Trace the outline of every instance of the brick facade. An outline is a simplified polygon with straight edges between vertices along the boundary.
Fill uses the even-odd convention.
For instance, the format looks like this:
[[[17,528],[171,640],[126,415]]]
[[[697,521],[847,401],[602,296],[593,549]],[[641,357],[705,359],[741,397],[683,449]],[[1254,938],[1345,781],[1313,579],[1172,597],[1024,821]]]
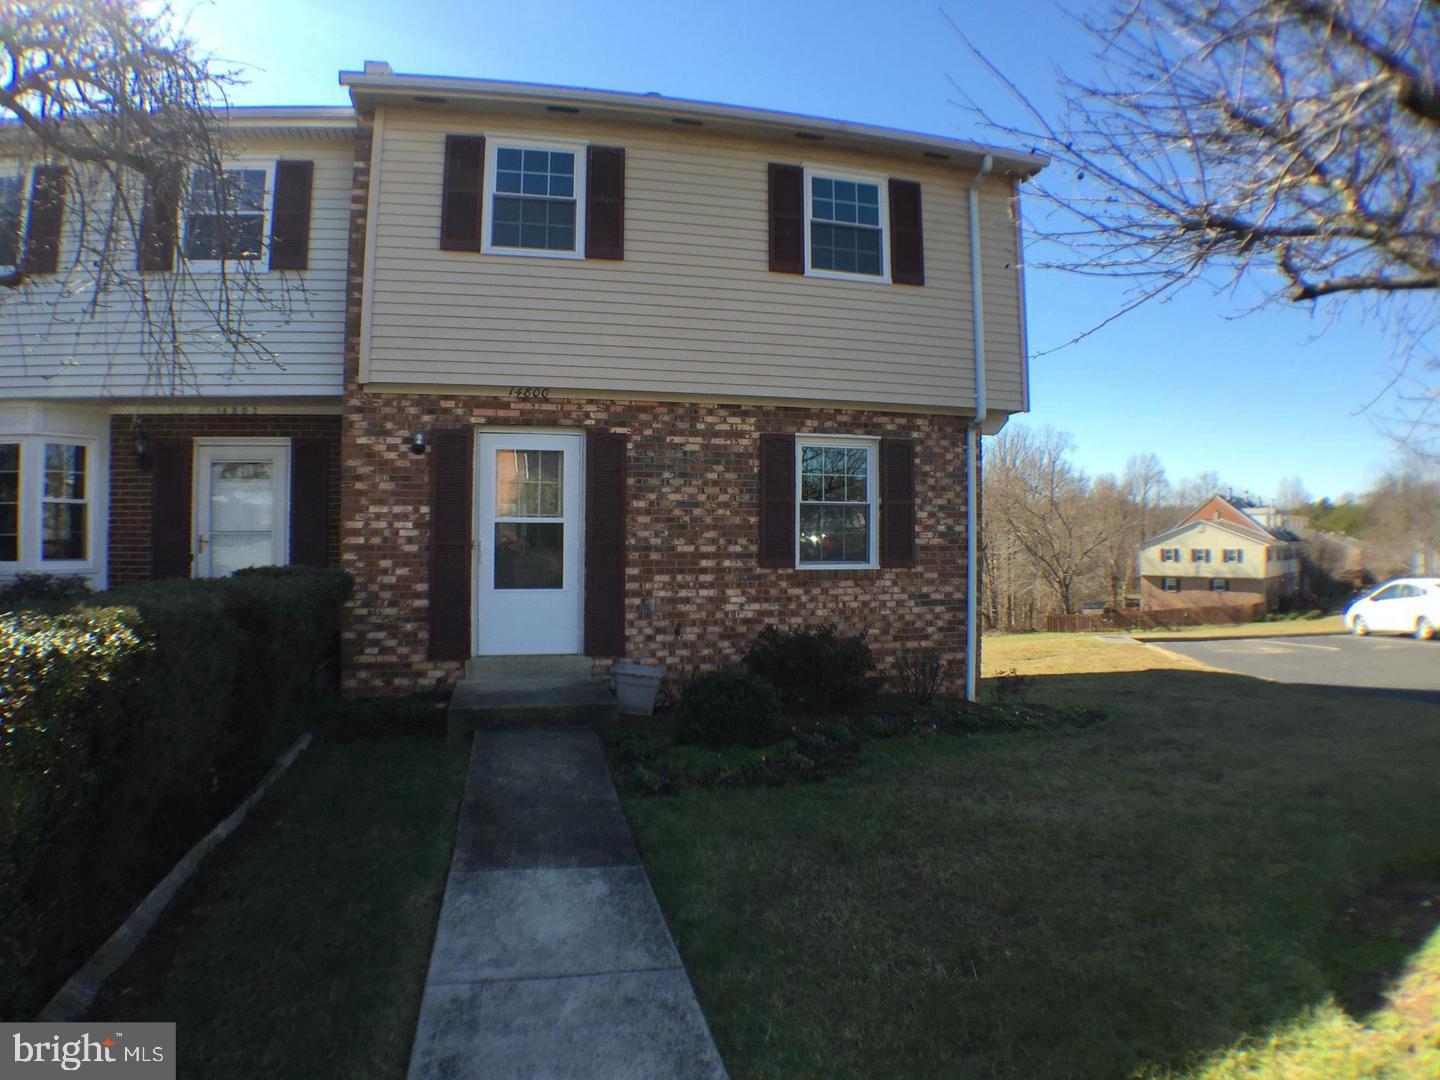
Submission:
[[[965,592],[965,417],[910,413],[759,405],[581,399],[524,402],[480,397],[364,393],[351,385],[342,436],[341,563],[356,578],[356,596],[344,638],[344,686],[350,694],[396,694],[425,689],[458,676],[461,664],[426,659],[430,477],[428,459],[409,450],[414,433],[465,425],[579,430],[598,425],[629,433],[628,533],[625,602],[626,659],[665,664],[670,674],[734,662],[763,627],[835,622],[844,633],[865,632],[880,663],[901,646],[935,648],[952,661],[951,690],[963,687]],[[758,434],[781,432],[910,437],[916,440],[917,565],[911,569],[837,570],[762,569],[758,565]]]
[[[1259,611],[1275,610],[1282,591],[1280,578],[1228,578],[1229,589],[1222,591],[1211,590],[1211,577],[1179,577],[1180,592],[1168,592],[1163,589],[1163,578],[1147,575],[1142,578],[1141,589],[1142,610],[1171,610],[1181,608],[1239,607],[1260,605]]]
[[[207,415],[203,414],[141,415],[116,414],[111,417],[109,552],[109,583],[119,585],[151,577],[152,561],[151,527],[153,507],[153,474],[143,469],[134,449],[134,424],[139,420],[148,440],[211,438],[319,438],[339,447],[341,419],[339,415]],[[331,454],[327,479],[329,560],[333,566],[339,562],[339,452]]]

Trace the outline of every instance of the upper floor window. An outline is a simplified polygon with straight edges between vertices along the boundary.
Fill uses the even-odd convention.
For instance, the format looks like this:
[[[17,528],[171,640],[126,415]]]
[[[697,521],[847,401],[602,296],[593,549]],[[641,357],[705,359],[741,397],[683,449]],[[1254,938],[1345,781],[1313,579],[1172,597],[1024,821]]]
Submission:
[[[1190,555],[1192,563],[1207,563],[1211,562],[1210,549],[1191,549]]]
[[[23,195],[23,177],[17,174],[0,174],[0,272],[13,270],[19,265]]]
[[[798,565],[826,567],[843,566],[871,567],[876,564],[877,548],[874,524],[877,516],[876,444],[872,441],[809,439],[798,439]]]
[[[491,192],[485,252],[533,253],[580,257],[579,240],[583,232],[584,203],[576,194],[584,189],[585,148],[571,144],[522,144],[495,138],[488,141],[485,190]]]
[[[184,256],[191,263],[218,265],[231,260],[255,261],[262,258],[264,247],[268,169],[262,166],[225,168],[219,173],[206,169],[196,169],[191,174],[184,233]]]
[[[807,272],[884,279],[888,273],[886,254],[886,212],[881,200],[881,181],[877,179],[807,172],[806,222],[807,244]]]
[[[1160,562],[1179,562],[1181,558],[1181,549],[1166,547],[1160,549]]]
[[[1225,563],[1232,563],[1239,564],[1244,562],[1244,553],[1243,549],[1222,549],[1222,561]]]

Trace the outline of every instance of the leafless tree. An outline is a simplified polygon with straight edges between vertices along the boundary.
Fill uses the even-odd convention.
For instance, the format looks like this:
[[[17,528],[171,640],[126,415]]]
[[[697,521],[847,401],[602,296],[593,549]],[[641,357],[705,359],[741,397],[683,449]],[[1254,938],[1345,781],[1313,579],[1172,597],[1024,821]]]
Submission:
[[[1283,478],[1278,487],[1272,504],[1280,510],[1297,511],[1303,510],[1312,500],[1302,480],[1297,476]]]
[[[987,452],[984,513],[994,527],[1003,530],[1026,560],[1037,582],[1047,589],[1061,612],[1072,613],[1079,607],[1081,583],[1100,566],[1108,535],[1090,499],[1088,479],[1067,460],[1071,437],[1048,428],[1035,432],[1017,427],[1001,432]]]
[[[253,269],[259,260],[221,260],[220,271],[193,278],[183,258],[159,273],[140,273],[141,248],[174,247],[178,208],[186,186],[203,177],[211,206],[223,215],[235,196],[224,180],[226,92],[238,75],[218,67],[189,40],[171,9],[135,0],[6,0],[0,7],[0,157],[19,160],[24,176],[37,165],[31,199],[53,198],[63,208],[65,261],[52,252],[44,281],[35,274],[36,246],[11,237],[19,265],[0,280],[0,320],[6,306],[48,304],[56,330],[119,311],[137,328],[157,390],[175,392],[192,382],[194,352],[227,354],[238,364],[274,362],[262,336],[248,330],[246,315],[258,308],[289,310],[303,293],[289,275],[267,285]]]
[[[1020,101],[1025,119],[1007,123],[969,103],[994,132],[1048,153],[1059,166],[1040,175],[1037,193],[1051,212],[1030,215],[1043,242],[1029,262],[1132,281],[1132,305],[1202,277],[1250,275],[1272,301],[1354,297],[1393,319],[1403,353],[1422,362],[1433,356],[1440,284],[1440,0],[1110,0],[1098,13],[1081,19],[1096,43],[1100,74],[1090,81],[1062,76],[1065,115],[1050,119],[967,41],[965,45]],[[1436,401],[1424,379],[1410,385],[1422,408]]]
[[[1363,534],[1366,565],[1382,577],[1406,573],[1429,574],[1440,572],[1440,472],[1427,462],[1411,457],[1386,473],[1368,495],[1370,521]]]

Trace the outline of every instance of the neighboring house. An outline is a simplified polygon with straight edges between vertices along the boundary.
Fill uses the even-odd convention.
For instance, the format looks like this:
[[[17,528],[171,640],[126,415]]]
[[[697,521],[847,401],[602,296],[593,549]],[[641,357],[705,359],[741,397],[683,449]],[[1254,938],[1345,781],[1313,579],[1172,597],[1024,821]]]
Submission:
[[[123,236],[131,249],[116,261],[123,279],[101,292],[93,315],[83,216],[105,211],[89,202],[95,178],[27,162],[32,148],[15,129],[0,132],[0,273],[24,263],[28,278],[16,289],[0,289],[0,583],[23,571],[82,575],[98,587],[152,577],[221,575],[254,563],[334,564],[338,559],[339,449],[354,122],[350,109],[235,109],[229,114],[225,184],[238,193],[226,242],[204,176],[186,177],[169,199],[140,185],[128,195],[146,206],[147,244]],[[234,285],[243,273],[251,282],[239,327],[271,355],[262,359],[225,345],[206,311],[223,295],[222,274]],[[173,324],[140,319],[136,300],[143,292],[154,305],[171,292],[193,348],[183,365],[157,359],[154,334]]]
[[[1256,606],[1265,611],[1274,610],[1282,598],[1294,594],[1300,587],[1300,538],[1284,527],[1266,528],[1250,515],[1245,506],[1217,494],[1174,527],[1144,542],[1139,553],[1143,609],[1149,610],[1240,605]]]
[[[867,635],[881,661],[900,646],[935,648],[953,663],[953,685],[973,662],[976,439],[1027,407],[1026,348],[1015,189],[1044,159],[944,138],[663,97],[392,73],[386,64],[344,74],[360,123],[356,178],[360,321],[347,358],[341,563],[358,579],[354,615],[345,634],[346,687],[356,693],[402,692],[453,678],[471,655],[558,653],[665,663],[671,672],[734,662],[764,626],[829,623]]]
[[[979,440],[1028,407],[1017,188],[1045,159],[941,137],[646,95],[395,74],[370,63],[343,76],[354,110],[234,110],[236,235],[269,238],[282,218],[289,234],[258,253],[281,304],[250,316],[276,363],[241,363],[220,345],[184,379],[154,369],[124,303],[87,320],[59,274],[38,273],[0,306],[0,574],[39,570],[84,574],[98,585],[148,577],[220,574],[251,563],[337,563],[355,575],[356,594],[342,645],[347,693],[404,693],[455,678],[472,655],[585,655],[601,673],[615,657],[666,664],[672,674],[734,662],[764,626],[830,623],[867,636],[882,664],[900,647],[936,649],[950,664],[951,687],[974,689]],[[179,205],[171,263],[135,269],[159,285],[200,289],[215,266],[213,209],[191,197]],[[32,178],[12,162],[11,222],[18,237],[55,218],[25,212]],[[293,223],[306,206],[308,237],[297,265]]]

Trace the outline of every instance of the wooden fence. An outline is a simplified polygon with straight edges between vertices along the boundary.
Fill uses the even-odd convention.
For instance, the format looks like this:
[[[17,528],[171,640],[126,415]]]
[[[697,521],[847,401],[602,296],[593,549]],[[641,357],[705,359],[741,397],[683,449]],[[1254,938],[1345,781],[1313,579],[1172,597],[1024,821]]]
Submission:
[[[1085,632],[1136,629],[1164,629],[1189,626],[1238,624],[1254,620],[1263,612],[1264,604],[1255,604],[1169,609],[1150,611],[1130,609],[1108,609],[1102,614],[1046,614],[1045,627],[1047,632]]]

